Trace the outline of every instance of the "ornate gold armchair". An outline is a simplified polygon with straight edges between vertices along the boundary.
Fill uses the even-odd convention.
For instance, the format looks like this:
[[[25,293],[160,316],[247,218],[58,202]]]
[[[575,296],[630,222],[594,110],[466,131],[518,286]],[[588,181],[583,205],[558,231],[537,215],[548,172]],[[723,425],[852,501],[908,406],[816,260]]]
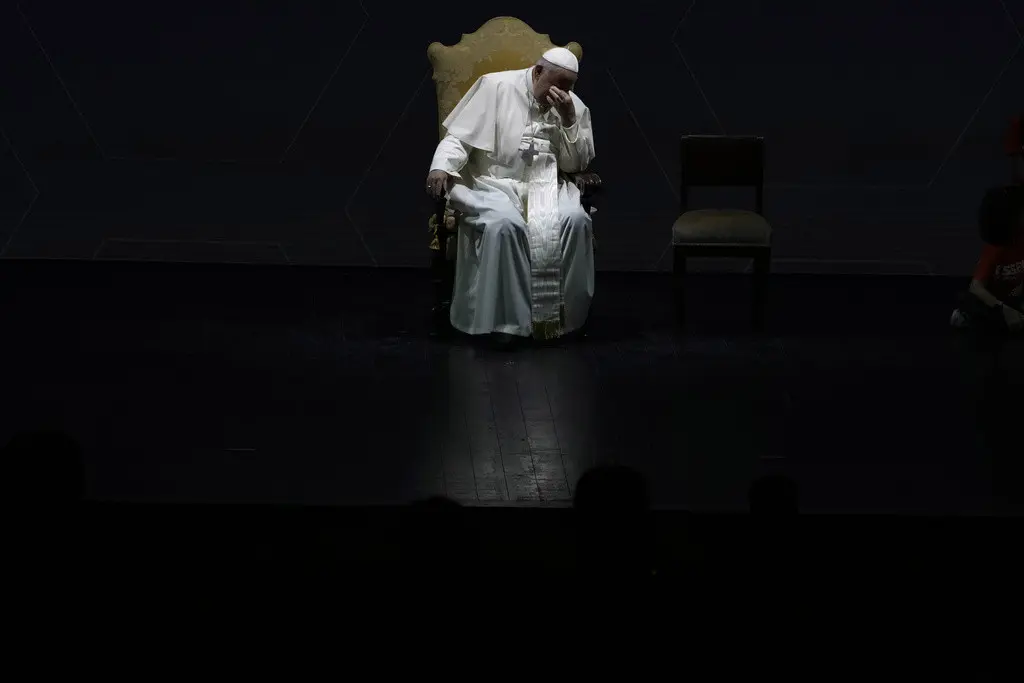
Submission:
[[[542,53],[555,46],[547,34],[539,34],[523,21],[513,17],[497,17],[485,22],[475,33],[463,34],[458,44],[450,47],[434,41],[426,50],[433,70],[437,98],[439,139],[445,135],[442,123],[477,79],[484,74],[505,70],[524,69],[534,64]],[[459,217],[441,198],[428,222],[430,238],[429,246],[433,253],[432,266],[438,302],[434,313],[446,318],[451,296],[454,277],[455,238]],[[592,207],[595,194],[601,187],[600,177],[589,171],[568,176],[582,192],[584,208],[589,211]],[[578,43],[572,42],[565,46],[582,62],[582,48]]]

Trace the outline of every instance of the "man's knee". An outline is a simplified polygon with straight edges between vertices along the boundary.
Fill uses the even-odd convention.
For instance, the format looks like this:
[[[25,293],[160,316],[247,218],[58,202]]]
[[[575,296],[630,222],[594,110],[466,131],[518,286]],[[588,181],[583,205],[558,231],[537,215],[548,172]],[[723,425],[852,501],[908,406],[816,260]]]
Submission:
[[[526,229],[525,222],[518,216],[509,214],[501,213],[492,216],[487,222],[484,227],[485,234],[504,239],[517,238],[525,233]]]
[[[568,210],[563,210],[562,217],[562,224],[564,229],[572,233],[583,233],[589,228],[591,219],[586,211],[580,204]]]

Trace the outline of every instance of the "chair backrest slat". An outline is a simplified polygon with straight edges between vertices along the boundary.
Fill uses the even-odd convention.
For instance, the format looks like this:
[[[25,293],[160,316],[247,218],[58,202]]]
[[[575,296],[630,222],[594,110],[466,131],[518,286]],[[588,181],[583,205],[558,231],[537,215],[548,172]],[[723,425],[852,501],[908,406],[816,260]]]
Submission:
[[[756,136],[684,135],[680,143],[682,212],[687,210],[689,188],[702,186],[733,187],[755,187],[757,194],[757,212],[762,214],[764,174],[764,138]]]

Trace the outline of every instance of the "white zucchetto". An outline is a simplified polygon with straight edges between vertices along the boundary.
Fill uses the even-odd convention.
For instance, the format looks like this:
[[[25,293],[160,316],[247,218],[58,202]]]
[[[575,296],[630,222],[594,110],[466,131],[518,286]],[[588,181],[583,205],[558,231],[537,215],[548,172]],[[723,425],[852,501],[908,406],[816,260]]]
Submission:
[[[577,57],[568,49],[561,47],[555,47],[545,52],[542,57],[545,61],[565,69],[574,73],[578,73],[579,65]]]

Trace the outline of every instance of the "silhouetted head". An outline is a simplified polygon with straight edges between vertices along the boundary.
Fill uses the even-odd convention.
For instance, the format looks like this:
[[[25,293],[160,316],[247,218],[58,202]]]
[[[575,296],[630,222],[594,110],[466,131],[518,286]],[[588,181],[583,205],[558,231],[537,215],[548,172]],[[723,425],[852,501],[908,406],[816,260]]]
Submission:
[[[462,506],[457,502],[443,496],[432,496],[425,499],[416,501],[412,504],[411,509],[416,512],[419,519],[427,519],[435,521],[452,519],[462,514],[463,510]]]
[[[646,513],[650,505],[646,481],[640,473],[630,468],[619,465],[594,467],[583,474],[577,483],[573,504],[574,509],[582,513],[618,516],[629,516]]]
[[[1012,185],[1004,187],[993,188],[986,193],[978,210],[979,231],[984,242],[998,246],[1005,246],[1017,243],[1024,238],[1024,185]]]
[[[468,561],[472,559],[476,548],[476,541],[468,525],[467,512],[459,503],[443,497],[435,496],[412,504],[408,510],[405,548],[413,568],[433,572],[450,569],[465,569]]]
[[[769,515],[780,516],[797,514],[799,510],[799,492],[795,482],[783,476],[777,475],[762,477],[754,483],[749,493],[749,503],[751,513],[759,515]]]

